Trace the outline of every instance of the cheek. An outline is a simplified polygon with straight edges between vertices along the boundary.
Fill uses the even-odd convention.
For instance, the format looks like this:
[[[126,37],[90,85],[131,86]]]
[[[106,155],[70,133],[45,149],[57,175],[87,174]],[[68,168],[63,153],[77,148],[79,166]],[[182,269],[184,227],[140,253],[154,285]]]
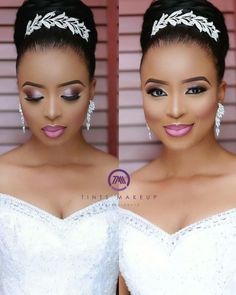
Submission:
[[[77,126],[82,124],[86,116],[87,112],[87,104],[82,104],[84,105],[76,106],[74,109],[68,110],[67,116],[70,121],[73,125],[74,122]]]
[[[165,109],[165,104],[164,100],[160,101],[162,100],[156,101],[149,98],[151,97],[145,97],[145,94],[143,104],[145,116],[146,117],[148,121],[160,121],[163,117]]]
[[[83,96],[83,99],[81,96],[80,101],[77,101],[77,103],[73,105],[68,106],[68,107],[65,113],[64,112],[65,119],[73,125],[75,126],[82,125],[87,115],[89,103],[89,100],[87,96]],[[91,117],[93,115],[92,113]]]
[[[40,120],[41,114],[42,113],[38,110],[40,109],[34,106],[33,108],[31,105],[27,105],[30,103],[25,103],[25,101],[22,105],[23,107],[24,117],[26,121],[29,125],[32,125],[37,124],[38,120]]]
[[[198,119],[203,120],[208,120],[214,117],[215,117],[216,109],[216,103],[214,100],[210,99],[205,99],[205,100],[200,102],[200,103],[194,105],[194,109],[192,104],[192,107],[191,105],[192,112]]]

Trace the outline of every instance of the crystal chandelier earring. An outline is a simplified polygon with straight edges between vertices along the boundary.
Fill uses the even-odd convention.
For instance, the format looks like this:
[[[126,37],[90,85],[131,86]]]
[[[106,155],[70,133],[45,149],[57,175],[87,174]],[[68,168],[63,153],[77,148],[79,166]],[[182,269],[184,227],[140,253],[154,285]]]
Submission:
[[[91,116],[93,112],[95,109],[95,105],[94,101],[90,100],[89,103],[89,105],[87,113],[87,117],[86,126],[88,131],[89,131],[90,127]]]
[[[153,139],[152,138],[152,136],[150,128],[148,124],[146,122],[146,126],[148,130],[149,140]]]
[[[225,112],[224,107],[221,103],[218,103],[218,107],[215,119],[215,132],[217,137],[219,136],[220,132],[220,130],[221,120]]]
[[[25,133],[25,121],[22,109],[20,102],[18,108],[20,114],[20,118],[21,120],[23,133]]]

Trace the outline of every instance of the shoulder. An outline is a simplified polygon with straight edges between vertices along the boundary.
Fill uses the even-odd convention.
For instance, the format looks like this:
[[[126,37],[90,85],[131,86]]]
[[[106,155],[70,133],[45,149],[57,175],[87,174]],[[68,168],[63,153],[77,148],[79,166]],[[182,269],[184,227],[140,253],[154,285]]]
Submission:
[[[236,177],[236,154],[233,153],[228,151],[225,151],[224,155],[220,161],[219,159],[219,164],[218,169],[219,169],[218,173],[223,175],[232,177]]]
[[[22,161],[25,157],[24,153],[22,153],[22,147],[20,146],[18,147],[17,147],[0,155],[0,167],[3,166],[3,167],[8,166],[17,166],[21,165]]]
[[[90,151],[87,153],[88,163],[92,165],[93,167],[97,168],[102,172],[106,173],[110,172],[109,173],[113,170],[118,168],[119,164],[118,158],[112,155],[97,148],[93,147],[91,147]]]
[[[134,211],[141,210],[140,205],[145,203],[146,199],[155,199],[155,195],[152,188],[153,184],[157,184],[158,174],[162,174],[161,168],[159,172],[158,172],[153,169],[153,165],[155,165],[154,161],[142,167],[136,171],[132,172],[130,176],[130,184],[124,191],[120,192],[119,197],[119,204],[121,208],[128,209]]]
[[[0,155],[0,172],[1,170],[1,169],[13,166],[17,166],[20,163],[21,155],[19,147],[14,149]]]
[[[6,187],[8,187],[11,180],[19,178],[20,175],[22,175],[22,170],[21,161],[22,159],[21,152],[19,152],[19,148],[15,148],[15,149],[9,151],[5,153],[0,155],[0,191],[1,191]]]

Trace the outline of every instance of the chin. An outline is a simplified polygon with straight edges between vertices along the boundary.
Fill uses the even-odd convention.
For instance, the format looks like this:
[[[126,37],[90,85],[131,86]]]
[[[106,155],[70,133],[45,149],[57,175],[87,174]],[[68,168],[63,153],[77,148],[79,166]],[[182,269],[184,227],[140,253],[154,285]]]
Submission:
[[[171,151],[175,151],[178,152],[182,151],[186,151],[192,148],[193,146],[194,148],[194,145],[190,143],[186,143],[186,142],[184,143],[168,144],[164,144],[163,142],[163,146],[167,149]]]
[[[63,136],[56,138],[50,138],[44,135],[34,135],[35,139],[43,145],[46,146],[51,147],[55,146],[59,146],[64,144],[69,140],[64,136]]]
[[[186,137],[178,138],[174,138],[174,137],[170,139],[165,138],[164,140],[160,139],[161,142],[163,147],[171,151],[181,151],[188,150],[196,146],[197,146],[198,143],[192,138]]]

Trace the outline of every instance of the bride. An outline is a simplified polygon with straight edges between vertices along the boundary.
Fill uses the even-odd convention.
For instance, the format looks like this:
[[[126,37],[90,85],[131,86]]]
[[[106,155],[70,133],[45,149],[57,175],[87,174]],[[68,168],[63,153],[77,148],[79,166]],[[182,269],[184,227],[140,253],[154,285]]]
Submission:
[[[163,144],[161,154],[153,161],[132,174],[130,185],[120,203],[120,225],[119,250],[120,272],[126,283],[121,279],[120,294],[128,294],[128,288],[132,295],[197,295],[236,294],[236,156],[221,147],[216,139],[221,131],[220,123],[224,112],[224,100],[226,84],[223,79],[225,67],[225,59],[229,46],[228,34],[222,13],[207,0],[158,0],[153,2],[145,13],[141,36],[141,44],[143,53],[140,70],[144,110],[150,137],[153,133]]]
[[[26,121],[33,135],[26,143],[0,157],[0,295],[35,295],[39,294],[64,295],[92,295],[115,294],[118,271],[118,261],[117,208],[118,202],[113,190],[109,187],[107,179],[110,172],[118,166],[117,161],[114,157],[96,149],[85,141],[81,130],[84,119],[89,130],[95,105],[93,99],[95,88],[95,53],[97,34],[91,9],[79,0],[28,0],[18,9],[15,25],[14,39],[17,51],[17,80],[19,92],[19,109],[24,133]]]

